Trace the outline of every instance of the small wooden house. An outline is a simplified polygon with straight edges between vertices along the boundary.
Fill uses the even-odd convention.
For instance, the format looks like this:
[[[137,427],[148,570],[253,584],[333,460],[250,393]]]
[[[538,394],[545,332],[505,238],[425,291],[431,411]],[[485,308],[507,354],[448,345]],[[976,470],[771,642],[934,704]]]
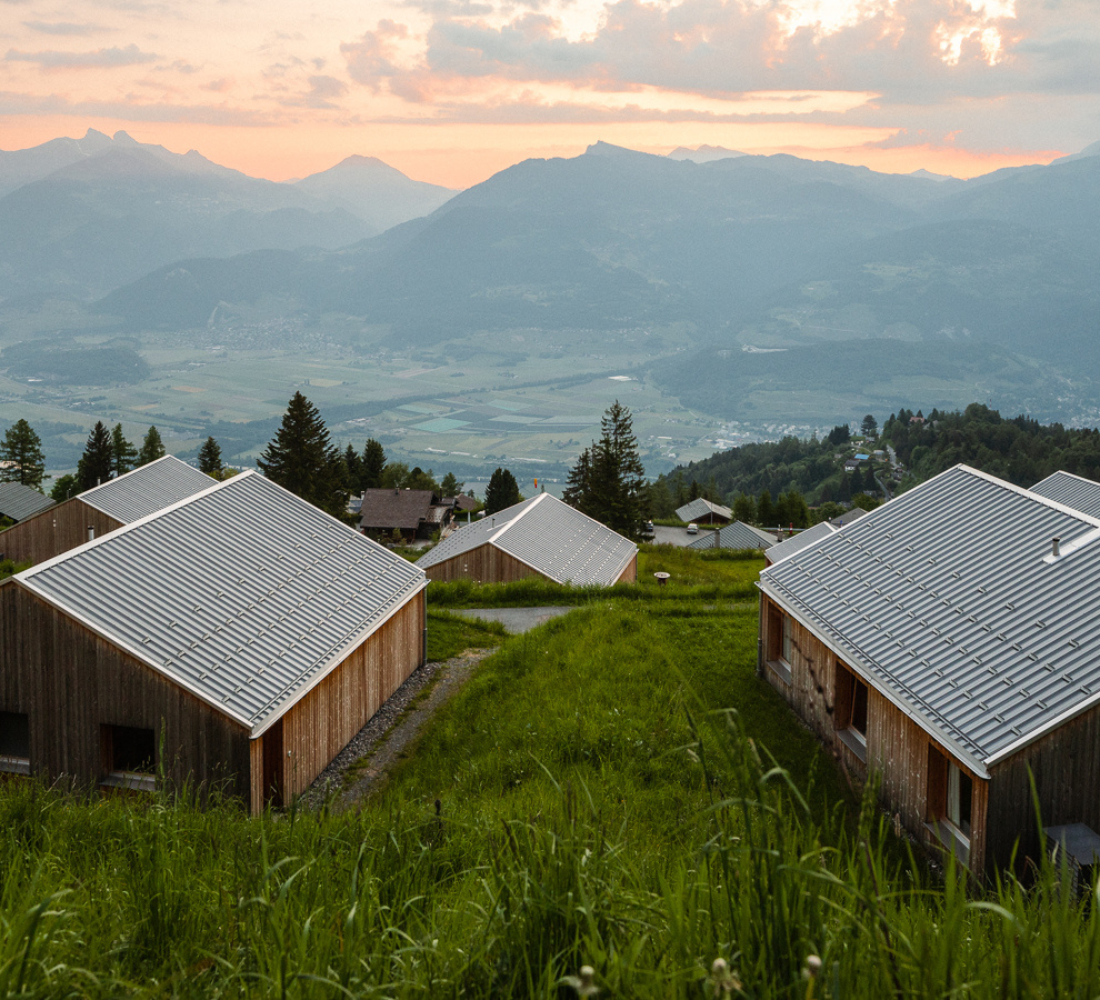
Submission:
[[[0,534],[0,556],[19,562],[40,563],[176,502],[214,486],[214,480],[173,456],[164,457],[27,518]]]
[[[432,580],[472,579],[484,583],[510,582],[537,575],[558,583],[609,586],[618,582],[636,581],[637,545],[549,494],[541,494],[468,525],[463,525],[416,561]]]
[[[682,506],[675,511],[676,517],[685,522],[693,522],[699,524],[728,524],[733,518],[732,509],[699,497]]]
[[[171,784],[216,785],[243,800],[254,813],[304,790],[425,658],[424,572],[256,473],[245,472],[0,583],[0,770],[66,777],[98,787],[152,788],[162,772]]]
[[[734,521],[715,531],[700,533],[700,537],[689,544],[687,548],[703,550],[714,548],[720,548],[732,550],[767,550],[776,545],[776,539],[774,535],[740,521]]]
[[[449,523],[453,506],[447,503],[441,502],[439,497],[430,490],[396,489],[369,489],[364,491],[360,507],[360,527],[364,534],[379,536],[389,536],[397,529],[406,541],[430,538],[434,532],[442,530]]]
[[[0,518],[8,518],[17,523],[54,506],[55,501],[36,490],[17,482],[0,482]]]
[[[1100,519],[964,466],[958,466],[768,567],[761,575],[760,668],[771,683],[859,779],[877,771],[884,805],[920,839],[952,850],[975,870],[1007,865],[1015,846],[1034,859],[1042,849],[1028,780],[1033,774],[1043,824],[1048,827],[1080,823],[1100,831],[1100,651]]]

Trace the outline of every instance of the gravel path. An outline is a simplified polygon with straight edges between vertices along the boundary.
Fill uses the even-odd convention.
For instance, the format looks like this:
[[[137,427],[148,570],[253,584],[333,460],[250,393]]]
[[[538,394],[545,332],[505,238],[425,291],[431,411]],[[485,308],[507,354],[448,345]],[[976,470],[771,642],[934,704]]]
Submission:
[[[304,797],[308,805],[321,805],[332,787],[341,789],[332,806],[338,811],[353,807],[366,797],[382,783],[390,767],[403,755],[408,744],[415,739],[423,725],[443,703],[455,694],[481,660],[496,651],[492,648],[468,650],[450,660],[429,662],[412,674],[318,777]],[[435,679],[435,685],[425,699],[409,711],[409,705]],[[366,764],[357,769],[357,776],[353,782],[345,785],[347,773],[352,766],[364,760]]]

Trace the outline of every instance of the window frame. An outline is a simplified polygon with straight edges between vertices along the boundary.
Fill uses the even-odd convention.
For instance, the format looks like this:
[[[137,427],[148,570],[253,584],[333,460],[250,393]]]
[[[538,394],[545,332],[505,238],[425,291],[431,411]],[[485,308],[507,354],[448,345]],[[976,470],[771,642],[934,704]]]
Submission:
[[[973,830],[972,824],[974,787],[973,777],[933,744],[929,743],[928,765],[926,779],[926,826],[947,850],[951,851],[962,864],[968,864]],[[965,789],[967,799],[964,819],[963,801]]]
[[[100,787],[149,792],[155,791],[157,776],[157,754],[155,730],[103,723],[100,727],[101,761],[102,775],[99,782]],[[148,761],[152,770],[139,770],[119,765],[116,736],[133,740],[138,734],[147,734],[152,744],[152,754]]]
[[[837,658],[835,662],[833,719],[838,738],[858,759],[865,763],[867,759],[867,731],[869,719],[869,684]],[[858,721],[862,721],[863,729],[856,728]]]
[[[765,663],[775,676],[789,686],[793,683],[792,664],[788,654],[793,646],[793,618],[774,604],[769,604],[768,630]]]
[[[25,750],[26,754],[0,751],[0,772],[9,774],[30,775],[30,729],[28,713],[10,712],[0,712],[0,732],[5,728],[5,723],[17,719],[22,720],[22,728],[25,728],[25,746],[14,747],[10,746],[6,748],[7,751],[16,750]]]

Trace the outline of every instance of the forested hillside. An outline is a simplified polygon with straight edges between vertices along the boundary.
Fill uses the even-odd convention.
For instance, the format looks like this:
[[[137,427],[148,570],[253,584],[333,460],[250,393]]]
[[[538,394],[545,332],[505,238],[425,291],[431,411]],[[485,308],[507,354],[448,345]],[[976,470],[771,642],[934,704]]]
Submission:
[[[864,450],[894,448],[897,463],[906,470],[897,490],[903,490],[962,462],[1026,488],[1059,469],[1094,479],[1100,478],[1100,432],[1096,429],[1068,429],[1057,423],[1046,425],[1024,415],[1008,419],[995,410],[975,402],[962,411],[944,412],[934,409],[926,416],[904,408],[887,418],[876,441],[864,441]],[[755,496],[766,490],[773,496],[796,489],[812,504],[843,499],[860,489],[872,489],[864,471],[859,485],[849,482],[853,474],[843,472],[843,464],[854,449],[848,444],[846,428],[838,428],[824,440],[787,437],[780,441],[745,445],[674,470],[664,481],[675,492],[681,483],[690,490],[692,484],[724,502],[732,502],[740,492]],[[866,468],[885,469],[885,461]]]

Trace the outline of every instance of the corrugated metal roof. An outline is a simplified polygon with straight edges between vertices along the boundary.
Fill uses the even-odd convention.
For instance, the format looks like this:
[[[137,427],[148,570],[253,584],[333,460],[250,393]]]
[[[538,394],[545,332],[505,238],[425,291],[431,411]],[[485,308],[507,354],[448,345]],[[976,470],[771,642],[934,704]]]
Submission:
[[[701,533],[699,538],[692,542],[687,548],[704,549],[719,548],[735,550],[768,549],[776,545],[775,537],[742,521],[734,521],[717,531]]]
[[[1100,698],[1100,591],[1094,584],[1100,573],[1100,521],[965,466],[957,466],[873,511],[829,537],[764,570],[759,586],[806,624],[881,691],[980,770]],[[1060,537],[1060,556],[1052,557],[1052,538]]]
[[[18,522],[54,506],[55,501],[39,492],[20,483],[12,482],[0,482],[0,515],[8,517]]]
[[[837,529],[828,521],[823,521],[777,544],[768,551],[768,558],[773,564],[782,560],[835,533]]]
[[[424,572],[258,474],[246,472],[205,492],[17,575],[14,580],[66,611],[258,735],[426,584]]]
[[[728,519],[733,517],[731,509],[699,497],[682,506],[674,512],[680,520],[688,522],[714,514]]]
[[[171,455],[167,455],[79,495],[79,499],[126,525],[209,488],[215,480]]]
[[[491,544],[559,583],[607,585],[612,584],[637,552],[637,547],[629,540],[549,494],[539,495],[457,530],[416,561],[418,566],[427,568],[473,550],[485,544]]]
[[[865,515],[868,512],[859,507],[853,507],[841,515],[831,519],[829,523],[835,527],[839,528]]]
[[[1100,517],[1100,484],[1080,476],[1060,471],[1053,474],[1031,488],[1031,492],[1051,499],[1093,517]]]

